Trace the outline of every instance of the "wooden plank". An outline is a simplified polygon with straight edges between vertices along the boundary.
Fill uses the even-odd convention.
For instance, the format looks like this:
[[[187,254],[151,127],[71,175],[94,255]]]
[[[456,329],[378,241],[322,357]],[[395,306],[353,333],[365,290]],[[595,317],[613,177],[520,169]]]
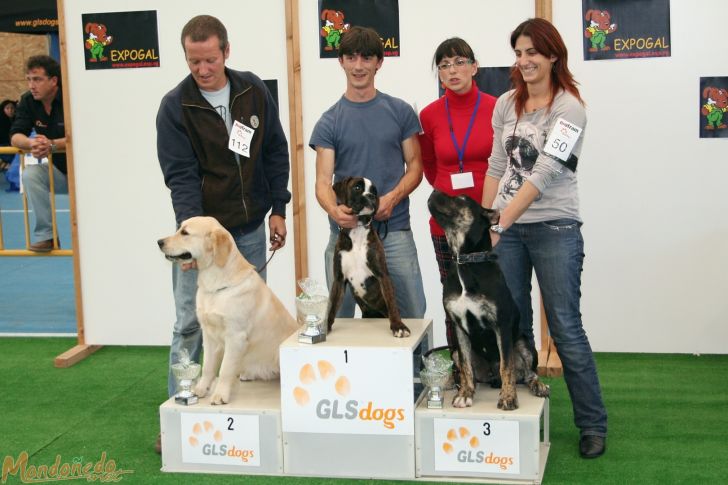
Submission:
[[[537,371],[538,375],[543,377],[547,376],[547,368],[549,353],[548,346],[538,352],[538,358]]]
[[[81,253],[78,241],[78,222],[76,204],[74,159],[73,152],[73,127],[70,108],[72,104],[70,96],[67,56],[67,39],[64,0],[57,0],[58,23],[61,64],[61,71],[63,91],[64,118],[66,141],[67,175],[72,247],[75,248],[73,255],[75,299],[77,326],[77,339],[78,345],[68,351],[73,358],[67,360],[69,366],[84,358],[100,348],[96,346],[86,346],[82,298],[82,286],[80,264]],[[59,367],[58,359],[67,354],[65,353],[56,359],[56,366]],[[80,351],[79,347],[92,350]]]
[[[302,278],[308,276],[308,260],[307,237],[305,175],[303,125],[300,52],[299,11],[298,0],[286,0],[285,4],[286,20],[286,33],[289,111],[291,170],[293,222],[293,232],[295,271],[295,279],[296,295],[299,290],[296,282]]]
[[[546,375],[549,377],[560,377],[563,375],[563,371],[562,364],[554,343],[551,339],[551,344],[549,348],[549,354],[546,369]]]
[[[67,368],[82,360],[103,347],[100,345],[77,345],[61,354],[54,359],[54,366],[57,368]]]
[[[48,252],[36,252],[25,249],[2,249],[0,252],[0,256],[18,256],[23,257],[32,256],[36,257],[59,256],[73,256],[74,253],[73,250],[67,249],[62,249],[52,250]]]
[[[535,15],[536,17],[545,19],[552,22],[552,0],[535,0]]]

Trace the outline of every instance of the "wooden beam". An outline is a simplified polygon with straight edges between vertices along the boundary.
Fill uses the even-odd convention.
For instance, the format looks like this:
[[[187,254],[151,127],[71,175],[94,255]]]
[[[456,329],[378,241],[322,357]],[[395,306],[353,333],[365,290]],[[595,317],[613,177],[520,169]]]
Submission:
[[[73,253],[75,300],[77,327],[77,339],[78,345],[56,358],[56,366],[59,368],[58,359],[68,364],[59,367],[66,367],[74,364],[99,348],[98,346],[87,346],[85,340],[85,333],[83,315],[82,290],[80,264],[80,248],[78,242],[78,223],[76,207],[75,180],[71,110],[67,56],[67,41],[64,0],[57,0],[58,26],[60,46],[62,88],[66,142],[67,173],[71,234]]]
[[[542,18],[552,22],[552,0],[535,0],[535,16],[538,18]]]
[[[557,377],[563,375],[562,365],[555,346],[549,334],[548,323],[543,303],[543,297],[541,297],[540,312],[541,346],[538,361],[538,372],[540,376]],[[535,17],[542,18],[552,22],[552,0],[535,0]]]
[[[57,368],[67,368],[82,360],[103,347],[100,345],[80,345],[80,344],[57,356],[54,360],[54,366]]]
[[[549,354],[547,363],[546,368],[546,375],[549,377],[561,377],[563,374],[563,370],[561,361],[556,348],[555,344],[552,339],[549,339]]]
[[[308,276],[308,263],[306,205],[305,174],[303,128],[300,50],[299,7],[298,0],[285,0],[288,88],[290,139],[289,143],[291,160],[292,197],[294,244],[295,274],[294,285],[298,294],[297,281],[304,277]]]
[[[0,256],[11,256],[26,257],[30,256],[37,257],[60,256],[73,256],[74,251],[69,249],[62,249],[52,250],[48,252],[36,252],[25,249],[2,249],[0,252]]]

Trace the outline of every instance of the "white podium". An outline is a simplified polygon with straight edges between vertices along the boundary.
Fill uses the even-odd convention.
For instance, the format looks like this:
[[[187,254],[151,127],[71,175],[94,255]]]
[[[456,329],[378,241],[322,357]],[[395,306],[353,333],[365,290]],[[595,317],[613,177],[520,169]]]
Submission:
[[[160,406],[160,420],[162,436],[162,471],[179,472],[281,475],[283,471],[280,408],[280,382],[274,381],[238,382],[233,389],[230,404],[211,406],[209,396],[190,406],[177,405],[172,397]]]
[[[485,385],[478,385],[473,406],[468,408],[455,408],[451,405],[455,390],[445,392],[444,409],[427,409],[424,399],[416,409],[416,431],[417,478],[436,481],[466,481],[471,478],[483,483],[490,479],[495,483],[541,483],[549,450],[549,400],[531,395],[527,388],[521,384],[517,387],[519,408],[512,411],[504,411],[497,408],[499,389],[493,389]]]
[[[285,475],[337,477],[415,479],[414,445],[414,413],[416,397],[413,388],[413,352],[425,338],[431,347],[431,320],[403,319],[412,332],[408,338],[394,338],[389,328],[389,321],[384,319],[337,319],[325,342],[313,345],[299,343],[294,334],[280,346],[281,374],[281,405]]]
[[[415,362],[412,355],[423,340],[432,348],[431,320],[404,319],[411,332],[410,337],[402,339],[392,337],[388,321],[383,319],[338,319],[326,342],[312,345],[297,342],[297,331],[280,345],[281,381],[237,382],[228,405],[211,406],[208,397],[191,406],[177,405],[172,398],[159,406],[162,437],[162,471],[181,472],[389,479],[453,482],[541,483],[549,450],[549,400],[532,396],[524,385],[518,385],[519,410],[507,411],[497,409],[498,390],[479,386],[473,407],[458,410],[451,405],[454,390],[445,392],[444,409],[428,409],[423,395],[415,395],[413,373]]]

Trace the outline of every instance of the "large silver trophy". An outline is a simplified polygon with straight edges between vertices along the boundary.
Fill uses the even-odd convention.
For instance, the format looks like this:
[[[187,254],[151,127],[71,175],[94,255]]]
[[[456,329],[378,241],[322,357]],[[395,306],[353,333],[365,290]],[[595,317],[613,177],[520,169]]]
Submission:
[[[444,400],[444,389],[452,378],[452,369],[453,361],[437,351],[423,357],[424,368],[420,373],[420,377],[423,384],[428,387],[428,392],[427,407],[433,409],[442,409]]]
[[[175,397],[175,403],[183,405],[192,405],[198,403],[198,396],[192,390],[192,386],[199,375],[201,370],[201,365],[192,361],[186,348],[181,350],[179,362],[171,365],[171,370],[177,382],[178,391]]]
[[[314,280],[310,278],[305,278],[297,282],[303,291],[296,299],[297,322],[303,327],[303,331],[298,335],[298,341],[302,343],[314,344],[326,341],[327,328],[326,314],[328,306],[328,297],[322,293],[321,286]]]

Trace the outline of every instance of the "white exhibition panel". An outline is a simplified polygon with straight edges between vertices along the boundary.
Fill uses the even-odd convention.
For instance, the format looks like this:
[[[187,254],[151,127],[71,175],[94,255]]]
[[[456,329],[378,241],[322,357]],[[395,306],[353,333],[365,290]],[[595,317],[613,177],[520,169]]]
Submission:
[[[254,71],[261,79],[278,79],[279,107],[283,127],[289,140],[287,72],[284,1],[267,2],[223,0],[201,3],[187,0],[175,2],[128,0],[122,4],[111,0],[86,1],[65,0],[68,70],[71,104],[81,275],[85,336],[87,344],[166,345],[171,341],[174,312],[170,263],[164,259],[156,244],[156,240],[175,231],[175,222],[168,190],[165,186],[157,158],[155,118],[161,98],[189,73],[180,43],[182,26],[195,15],[210,14],[222,19],[228,29],[231,53],[227,64],[232,68]],[[160,68],[124,69],[85,71],[81,15],[86,13],[157,10]],[[295,285],[293,237],[288,236],[288,246],[277,253],[268,266],[268,282],[292,314],[295,310]],[[287,223],[289,234],[294,232],[290,204]]]
[[[377,75],[375,85],[381,91],[400,98],[413,105],[418,112],[438,96],[438,77],[433,65],[433,57],[438,44],[449,37],[459,36],[469,42],[481,66],[508,66],[514,61],[508,40],[512,29],[525,18],[532,17],[534,13],[534,0],[501,1],[497,0],[457,0],[457,8],[444,8],[440,0],[399,0],[401,57],[387,57]],[[307,219],[309,243],[308,249],[309,269],[312,277],[325,281],[324,253],[329,231],[328,221],[315,196],[315,152],[307,145],[314,127],[321,114],[338,100],[345,90],[345,76],[336,59],[319,59],[318,38],[312,34],[310,26],[317,23],[317,0],[300,0],[301,68],[303,99],[303,129],[305,149]],[[417,248],[427,302],[426,318],[433,320],[434,338],[435,345],[445,345],[444,312],[442,305],[442,288],[429,230],[429,213],[426,202],[433,188],[424,180],[411,196],[411,224]]]
[[[722,45],[718,31],[705,29],[704,11],[728,14],[728,4],[720,0],[706,0],[700,11],[683,2],[671,2],[672,58],[583,62],[581,53],[583,25],[580,0],[553,1],[553,17],[570,50],[570,66],[580,84],[589,119],[579,175],[586,257],[582,288],[584,324],[595,351],[726,353],[728,338],[723,294],[728,257],[722,249],[728,239],[727,199],[715,197],[728,173],[725,161],[725,139],[698,139],[698,77],[728,75],[728,65],[704,46]],[[80,38],[81,13],[120,11],[118,2],[65,0],[68,67],[74,147],[79,239],[86,342],[92,344],[168,344],[174,317],[170,266],[156,248],[156,239],[173,231],[174,218],[156,157],[154,121],[160,98],[187,74],[179,39],[180,28],[191,16],[205,12],[220,17],[229,29],[232,49],[229,67],[255,71],[263,79],[278,79],[281,119],[288,136],[288,114],[284,2],[215,0],[202,6],[197,2],[124,2],[123,10],[158,10],[161,68],[86,72]],[[387,58],[377,76],[376,87],[421,109],[437,97],[437,76],[431,65],[435,47],[446,38],[459,35],[471,44],[482,66],[508,66],[514,59],[509,43],[510,30],[534,13],[534,1],[458,0],[455,8],[446,8],[437,0],[399,0],[401,58]],[[318,1],[299,0],[308,256],[310,276],[324,281],[323,251],[328,237],[328,223],[314,196],[315,153],[306,146],[318,117],[344,92],[345,78],[336,60],[318,58]],[[426,201],[431,189],[425,180],[412,196],[412,222],[428,303],[426,317],[433,319],[436,345],[445,343],[439,276],[430,239]],[[288,246],[274,257],[268,271],[269,284],[293,314],[295,292],[293,250],[291,237]],[[293,232],[290,206],[287,230]]]
[[[580,49],[584,29],[578,26],[581,2],[577,0],[554,1],[553,19],[569,46],[571,67],[585,99],[589,121],[579,169],[579,180],[586,256],[582,288],[582,314],[594,350],[620,352],[728,353],[728,338],[726,285],[728,226],[728,198],[719,195],[725,191],[724,182],[728,174],[728,139],[699,139],[699,77],[728,75],[728,56],[705,47],[721,43],[720,33],[705,28],[705,12],[718,19],[728,15],[728,3],[723,0],[706,0],[697,8],[688,2],[670,1],[672,57],[584,62]]]

